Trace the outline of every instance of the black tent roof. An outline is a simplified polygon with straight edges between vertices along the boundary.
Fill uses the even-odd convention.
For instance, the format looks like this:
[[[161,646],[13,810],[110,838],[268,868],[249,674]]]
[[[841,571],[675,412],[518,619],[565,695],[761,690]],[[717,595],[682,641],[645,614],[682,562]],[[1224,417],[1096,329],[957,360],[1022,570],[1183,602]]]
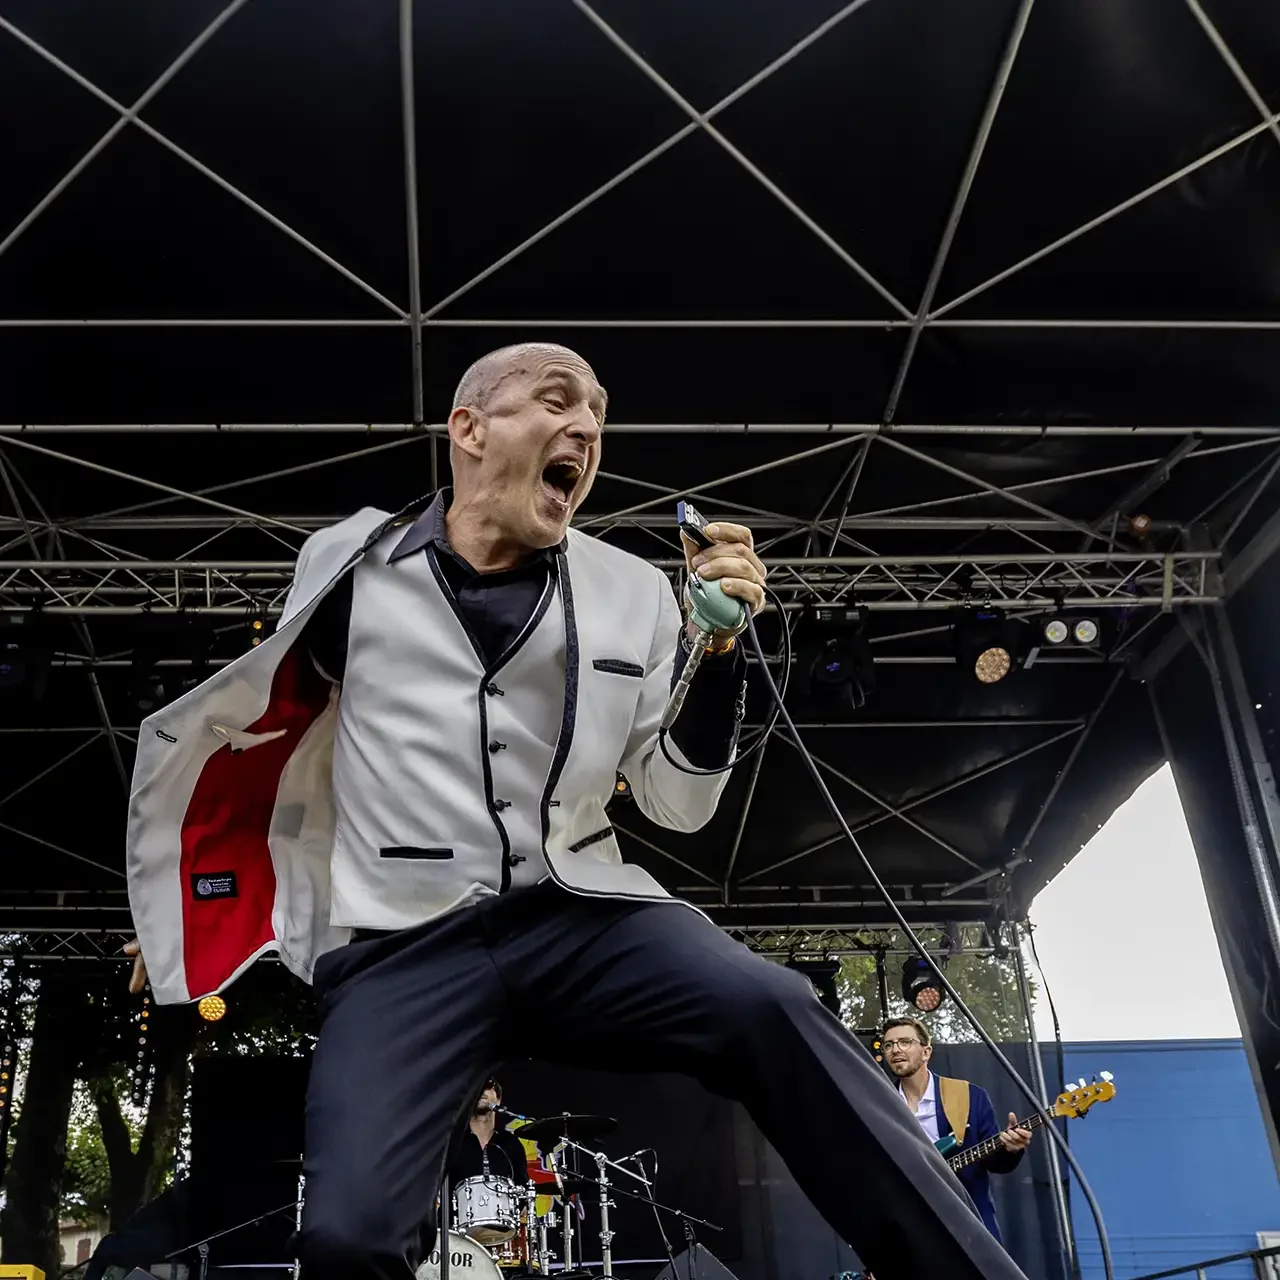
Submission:
[[[252,617],[278,610],[292,557],[305,533],[366,503],[394,509],[443,478],[439,431],[458,374],[481,351],[530,337],[569,342],[590,358],[611,393],[604,474],[582,516],[593,531],[675,568],[675,497],[753,525],[793,618],[807,605],[855,601],[866,609],[878,688],[861,712],[797,703],[806,736],[881,873],[919,920],[987,919],[1008,889],[1017,912],[1161,758],[1140,676],[1177,637],[1179,614],[1221,600],[1274,546],[1280,271],[1280,17],[1231,0],[700,0],[485,0],[424,4],[338,0],[96,4],[89,0],[0,0],[0,391],[0,622],[36,607],[55,660],[44,700],[0,702],[7,771],[0,825],[0,920],[27,927],[123,927],[123,788],[139,714],[129,695],[136,654],[163,644],[170,682],[191,674],[191,631],[212,632],[214,662],[244,651]],[[783,739],[734,776],[713,826],[693,837],[671,836],[619,806],[627,851],[731,924],[762,928],[877,923],[885,914]],[[1055,611],[1101,619],[1100,645],[1057,651],[990,687],[952,661],[956,609],[991,604],[1040,624]]]

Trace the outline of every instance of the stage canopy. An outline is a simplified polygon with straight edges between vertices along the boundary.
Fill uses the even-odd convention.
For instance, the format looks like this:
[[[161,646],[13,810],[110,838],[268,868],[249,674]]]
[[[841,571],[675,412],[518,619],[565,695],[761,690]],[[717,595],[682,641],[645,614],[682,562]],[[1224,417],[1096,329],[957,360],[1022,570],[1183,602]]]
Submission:
[[[667,0],[254,0],[0,1],[0,500],[0,624],[34,663],[52,656],[43,698],[12,692],[1,701],[0,926],[66,931],[46,945],[91,949],[128,923],[123,874],[125,797],[140,708],[242,652],[277,613],[304,536],[365,504],[395,510],[448,475],[440,432],[459,373],[485,349],[534,337],[575,345],[611,393],[603,472],[578,524],[676,571],[675,500],[752,525],[795,630],[797,692],[825,640],[814,606],[858,607],[862,638],[838,637],[867,694],[856,710],[831,691],[795,700],[805,739],[879,872],[918,921],[988,920],[1005,904],[1016,914],[1164,756],[1144,681],[1176,647],[1182,622],[1239,588],[1274,547],[1279,435],[1280,25],[1269,6],[1217,0]],[[764,930],[882,923],[887,914],[783,737],[733,777],[715,822],[693,837],[659,831],[621,799],[613,811],[627,852],[731,926]],[[956,660],[956,621],[978,609],[1022,619],[1039,649],[1028,667],[985,685]],[[1096,622],[1095,642],[1047,644],[1045,622]],[[757,680],[749,720],[767,709]]]

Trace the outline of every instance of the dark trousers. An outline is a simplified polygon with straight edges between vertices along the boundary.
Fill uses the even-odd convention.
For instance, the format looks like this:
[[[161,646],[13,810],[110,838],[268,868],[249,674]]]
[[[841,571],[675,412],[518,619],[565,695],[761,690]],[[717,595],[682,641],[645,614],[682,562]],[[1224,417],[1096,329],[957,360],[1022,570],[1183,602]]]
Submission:
[[[1015,1280],[1022,1274],[986,1231],[956,1180],[871,1058],[797,974],[751,953],[694,911],[675,902],[639,903],[583,898],[546,884],[479,903],[403,933],[353,944],[322,957],[314,978],[323,1018],[307,1098],[304,1218],[298,1247],[308,1280],[410,1280],[421,1247],[420,1226],[431,1218],[447,1149],[488,1073],[507,1057],[691,1075],[711,1091],[742,1103],[820,1212],[881,1280]]]

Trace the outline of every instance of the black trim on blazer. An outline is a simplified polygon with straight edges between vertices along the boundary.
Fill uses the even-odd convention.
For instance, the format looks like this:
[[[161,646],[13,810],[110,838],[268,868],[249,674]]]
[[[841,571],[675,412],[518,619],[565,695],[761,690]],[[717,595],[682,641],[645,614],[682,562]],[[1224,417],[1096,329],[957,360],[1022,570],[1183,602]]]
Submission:
[[[644,678],[645,670],[642,665],[615,658],[600,658],[592,660],[594,670],[606,673],[636,678]]]
[[[513,860],[509,836],[499,815],[498,800],[494,797],[490,759],[486,696],[494,677],[517,654],[545,616],[556,586],[553,574],[549,574],[540,599],[524,628],[493,665],[483,672],[478,692],[481,756],[486,805],[499,835],[502,850],[500,894],[510,891]],[[434,547],[428,547],[427,552],[429,562],[446,597],[479,654],[479,646],[458,609],[456,600],[437,564]]]
[[[544,860],[553,878],[559,883],[564,884],[554,870],[546,850],[550,827],[550,812],[552,797],[560,779],[573,742],[576,719],[576,708],[579,684],[579,648],[572,586],[566,553],[562,550],[556,556],[556,576],[559,581],[564,619],[566,664],[564,703],[561,727],[542,798],[541,813],[541,829]]]
[[[568,848],[568,852],[573,853],[579,852],[614,835],[614,828],[610,825],[576,842]]]
[[[380,858],[415,860],[449,860],[455,858],[454,850],[450,847],[430,847],[390,846],[380,848],[379,854]]]

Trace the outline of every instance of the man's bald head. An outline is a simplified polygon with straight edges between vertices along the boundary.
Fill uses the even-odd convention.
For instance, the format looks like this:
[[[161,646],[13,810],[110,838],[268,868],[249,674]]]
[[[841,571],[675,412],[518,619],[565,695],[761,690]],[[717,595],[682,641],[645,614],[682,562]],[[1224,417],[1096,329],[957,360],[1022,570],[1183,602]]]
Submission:
[[[550,361],[577,368],[589,375],[592,382],[596,382],[594,374],[586,360],[569,348],[557,344],[532,342],[512,345],[488,353],[471,365],[458,384],[453,401],[452,409],[471,408],[483,413],[494,395],[506,381],[514,377],[534,377]],[[599,417],[603,420],[603,403]]]
[[[473,364],[459,382],[449,420],[453,498],[449,513],[450,537],[465,536],[465,528],[484,531],[484,563],[469,561],[478,569],[512,563],[529,550],[556,546],[564,540],[571,519],[592,486],[599,463],[606,396],[588,363],[567,347],[548,343],[524,343],[492,351]],[[507,551],[494,559],[494,538]]]

